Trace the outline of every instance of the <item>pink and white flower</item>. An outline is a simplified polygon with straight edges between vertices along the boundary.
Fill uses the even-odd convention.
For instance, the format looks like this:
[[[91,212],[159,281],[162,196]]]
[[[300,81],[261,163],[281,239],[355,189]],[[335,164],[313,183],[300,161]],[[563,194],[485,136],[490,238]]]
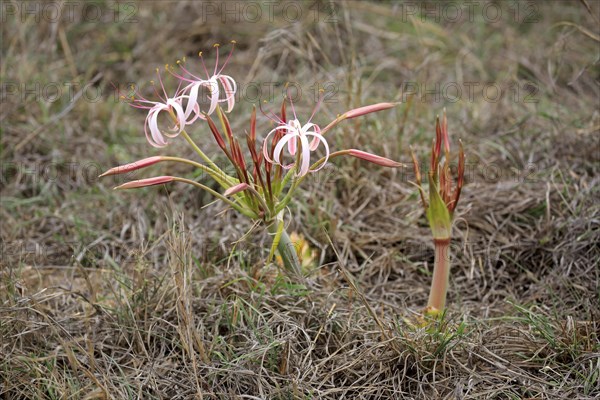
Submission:
[[[368,161],[382,166],[394,168],[403,166],[403,164],[394,161],[371,153],[355,149],[346,150],[330,153],[328,144],[322,135],[341,121],[384,110],[394,107],[395,103],[380,103],[362,107],[348,111],[337,118],[322,129],[311,121],[322,102],[323,98],[321,96],[308,122],[304,126],[298,121],[292,101],[290,101],[295,118],[285,123],[285,116],[282,120],[274,114],[266,116],[280,125],[270,131],[264,141],[263,150],[264,156],[267,161],[281,166],[286,169],[293,168],[299,161],[300,167],[297,172],[297,176],[303,176],[310,172],[316,172],[325,166],[330,157],[334,157],[342,155],[348,155]],[[325,156],[314,169],[310,169],[310,152],[316,150],[322,141],[325,148]],[[297,150],[299,142],[303,153],[298,155],[296,162],[284,165],[281,160],[284,146],[287,144],[289,154],[294,157]],[[269,137],[274,134],[276,142],[270,159],[268,149]],[[308,143],[308,137],[312,137],[312,142]]]
[[[158,68],[157,73],[163,94],[162,96],[155,90],[157,95],[161,101],[151,101],[145,98],[136,91],[129,99],[129,104],[136,108],[149,110],[144,125],[144,131],[147,139],[150,144],[155,147],[165,147],[168,143],[164,137],[173,138],[179,135],[183,130],[188,122],[182,104],[182,100],[190,96],[182,95],[179,89],[173,97],[168,96],[165,89]],[[161,112],[167,112],[175,123],[169,130],[169,132],[159,129],[158,118]],[[121,97],[125,100],[125,95]]]
[[[296,165],[296,162],[285,164],[282,163],[282,155],[285,144],[291,156],[296,156],[298,145],[300,145],[301,152],[298,156],[297,162],[301,163],[296,176],[303,176],[310,172],[315,172],[321,169],[326,163],[329,157],[329,147],[326,140],[320,133],[320,129],[318,125],[309,122],[303,125],[296,118],[285,123],[281,122],[279,126],[269,132],[264,142],[263,151],[264,156],[267,161],[281,166],[285,169],[289,169]],[[314,169],[310,169],[310,152],[315,151],[321,142],[325,148],[325,161],[318,167]],[[280,132],[284,134],[275,146],[273,153],[273,160],[269,157],[267,145],[270,136],[277,132]],[[308,137],[313,137],[309,144]]]
[[[220,102],[227,102],[227,112],[231,112],[235,105],[235,96],[237,89],[237,85],[235,81],[231,76],[222,74],[223,70],[227,64],[234,50],[233,46],[225,62],[220,69],[218,68],[219,60],[219,45],[215,44],[217,55],[214,69],[211,76],[208,71],[202,57],[202,52],[199,53],[204,71],[208,79],[203,79],[193,74],[179,62],[178,63],[185,75],[180,75],[170,71],[175,76],[183,82],[188,82],[183,91],[188,93],[187,104],[185,111],[185,119],[189,118],[192,113],[196,114],[192,119],[188,120],[188,124],[192,123],[196,118],[206,119],[205,114],[212,114]],[[208,110],[202,111],[198,103],[198,99],[202,89],[209,89],[210,104]],[[225,95],[222,99],[221,92],[221,86]],[[235,46],[235,40],[231,43]]]

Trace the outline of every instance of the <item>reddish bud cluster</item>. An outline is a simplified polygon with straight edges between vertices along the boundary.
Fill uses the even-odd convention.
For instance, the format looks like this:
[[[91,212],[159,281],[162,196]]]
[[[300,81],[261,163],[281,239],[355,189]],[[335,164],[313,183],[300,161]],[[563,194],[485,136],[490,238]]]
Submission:
[[[456,187],[452,190],[453,184],[452,175],[450,169],[450,147],[447,120],[445,109],[441,124],[438,116],[436,120],[436,136],[432,143],[432,150],[429,175],[430,190],[437,190],[451,215],[453,213],[458,203],[464,181],[465,161],[465,157],[462,143],[459,139],[458,167]],[[420,193],[424,208],[427,209],[429,205],[426,200],[424,192],[421,186],[421,175],[416,157],[413,152],[412,154],[416,180]],[[442,158],[442,143],[444,148],[444,155],[443,164],[439,164]]]

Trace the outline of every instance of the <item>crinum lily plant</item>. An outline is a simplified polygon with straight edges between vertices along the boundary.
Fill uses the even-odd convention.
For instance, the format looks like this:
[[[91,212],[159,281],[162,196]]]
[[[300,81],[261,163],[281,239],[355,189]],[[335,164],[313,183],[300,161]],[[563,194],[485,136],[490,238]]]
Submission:
[[[381,103],[355,109],[343,113],[323,128],[311,121],[315,113],[307,120],[302,121],[297,115],[291,102],[284,98],[279,114],[264,114],[275,124],[261,139],[257,134],[256,108],[251,112],[248,128],[244,135],[234,134],[227,114],[233,112],[237,87],[234,78],[221,74],[231,55],[234,47],[220,69],[218,63],[219,46],[215,44],[217,56],[214,68],[210,74],[202,59],[202,66],[207,78],[201,78],[184,67],[184,62],[178,62],[179,68],[166,66],[166,70],[180,82],[173,96],[169,96],[157,68],[159,89],[154,91],[159,100],[151,101],[136,93],[121,97],[131,105],[148,111],[144,128],[149,143],[156,147],[167,147],[171,139],[182,136],[196,152],[200,160],[192,160],[174,156],[154,156],[107,170],[102,176],[126,173],[162,162],[173,162],[184,163],[201,170],[218,184],[221,190],[216,190],[196,180],[174,176],[161,176],[131,181],[120,185],[114,189],[130,189],[176,182],[190,184],[208,192],[241,214],[265,225],[273,237],[269,260],[278,251],[285,267],[290,273],[297,276],[301,273],[300,262],[293,243],[284,228],[283,213],[306,177],[324,167],[329,160],[344,155],[356,157],[386,167],[400,167],[400,163],[380,156],[354,149],[331,152],[325,134],[342,121],[395,107],[395,103]],[[227,175],[195,142],[206,142],[210,134],[232,165],[234,173]],[[162,112],[171,120],[173,125],[166,130],[159,127],[158,118]],[[187,131],[190,125],[201,123],[207,129],[192,136]],[[324,156],[311,160],[318,147],[323,148]],[[198,102],[206,95],[209,101],[207,108]],[[292,115],[288,115],[287,102],[291,105]],[[246,148],[242,149],[241,140],[246,142]],[[226,103],[226,109],[221,108],[221,103]]]
[[[450,246],[454,215],[460,196],[464,181],[465,159],[462,143],[459,139],[458,168],[455,188],[453,188],[452,175],[450,169],[450,162],[451,156],[447,120],[445,110],[441,124],[438,116],[436,120],[436,136],[432,144],[432,152],[428,176],[429,190],[429,201],[426,200],[425,192],[421,184],[421,175],[416,156],[412,153],[415,176],[421,199],[433,236],[435,252],[433,278],[428,303],[425,314],[435,316],[444,311],[449,282],[450,266]],[[445,151],[442,158],[442,143]]]

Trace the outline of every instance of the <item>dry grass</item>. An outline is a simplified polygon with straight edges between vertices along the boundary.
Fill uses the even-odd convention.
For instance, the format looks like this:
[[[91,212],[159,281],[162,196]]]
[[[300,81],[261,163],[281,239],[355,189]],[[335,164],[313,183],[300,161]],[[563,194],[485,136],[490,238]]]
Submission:
[[[276,7],[272,24],[265,13],[253,24],[243,10],[239,23],[221,22],[221,13],[206,19],[210,4],[197,1],[123,3],[116,17],[114,2],[100,1],[104,22],[84,20],[80,3],[61,21],[19,13],[22,3],[3,3],[1,76],[3,84],[1,120],[2,182],[0,286],[0,397],[8,399],[200,398],[207,399],[489,399],[592,399],[600,396],[600,246],[600,121],[598,2],[501,3],[504,13],[495,23],[476,17],[473,21],[406,17],[407,3],[336,2],[332,18],[324,1],[319,10],[304,3],[303,19],[290,24]],[[410,144],[425,158],[436,113],[447,107],[452,135],[463,139],[468,155],[467,185],[458,211],[464,220],[457,224],[448,315],[422,329],[410,323],[426,303],[433,257],[428,230],[408,171],[388,171],[352,160],[337,160],[334,167],[312,178],[290,213],[292,230],[301,231],[320,252],[319,267],[308,275],[308,289],[283,279],[274,265],[265,265],[267,235],[259,229],[233,247],[252,226],[195,190],[179,185],[120,194],[109,191],[116,181],[95,179],[98,171],[154,153],[140,133],[144,115],[115,101],[111,85],[150,80],[155,67],[233,38],[240,44],[227,71],[245,83],[302,82],[306,94],[315,82],[328,83],[337,92],[316,117],[321,124],[349,107],[390,99],[407,100],[405,82],[418,82],[421,92],[394,111],[343,126],[332,135],[331,146],[361,148],[407,162]],[[498,101],[484,98],[481,89],[452,103],[452,88],[438,102],[423,89],[452,82],[492,83],[506,89]],[[241,135],[251,101],[244,101],[230,118]],[[305,95],[296,107],[310,114],[313,98]],[[536,22],[520,23],[533,9],[541,18]],[[161,171],[186,174],[186,168],[163,166]],[[183,143],[175,143],[170,152],[190,153]],[[63,95],[51,102],[58,84]]]

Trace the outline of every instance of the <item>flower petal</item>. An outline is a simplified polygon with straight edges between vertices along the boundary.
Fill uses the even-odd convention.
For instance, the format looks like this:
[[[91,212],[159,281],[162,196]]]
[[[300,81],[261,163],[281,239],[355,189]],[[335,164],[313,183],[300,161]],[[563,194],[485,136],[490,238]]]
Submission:
[[[188,100],[185,112],[185,118],[188,119],[192,112],[194,112],[198,115],[199,113],[195,111],[198,106],[197,100],[198,98],[198,92],[204,81],[198,81],[200,82],[195,82],[187,86],[184,90],[185,91],[187,90],[189,94],[188,96]]]
[[[288,152],[291,154],[289,155],[295,156],[297,148],[297,140],[294,133],[288,133],[284,136],[290,135],[294,135],[293,140],[289,140],[287,141],[288,147]]]
[[[151,145],[155,147],[163,147],[167,145],[167,143],[164,138],[158,126],[157,115],[167,107],[163,104],[159,104],[152,109],[150,111],[147,118],[148,126],[150,129],[152,140],[148,139]]]
[[[288,169],[292,167],[295,163],[291,163],[286,165],[283,165],[280,160],[280,156],[284,146],[291,140],[295,141],[297,136],[300,136],[296,133],[297,134],[290,134],[288,133],[281,138],[277,144],[274,150],[273,157],[276,164],[280,165],[286,169]]]
[[[235,95],[237,88],[236,82],[230,76],[224,75],[219,75],[218,78],[221,83],[223,87],[225,92],[226,98],[222,100],[219,100],[220,102],[227,101],[228,105],[227,112],[231,112],[234,107],[235,103]]]
[[[318,167],[312,170],[309,171],[314,172],[316,172],[323,168],[326,164],[329,158],[330,151],[329,148],[328,144],[326,140],[321,134],[314,132],[307,132],[307,136],[314,136],[313,143],[316,139],[317,145],[322,142],[325,148],[325,159],[323,163]]]
[[[309,170],[310,166],[310,147],[306,135],[299,135],[301,143],[302,150],[300,171],[296,174],[299,176],[303,176],[307,174]]]
[[[185,114],[181,105],[176,99],[168,99],[166,104],[174,110],[177,117],[177,124],[169,130],[176,132],[172,134],[164,133],[167,137],[173,138],[179,135],[184,128],[186,124],[186,119]]]
[[[263,154],[265,158],[269,163],[273,163],[274,161],[269,157],[268,152],[268,146],[269,140],[268,140],[270,136],[279,130],[283,128],[279,126],[270,131],[265,138],[263,142]]]
[[[320,143],[320,128],[316,125],[313,124],[315,129],[314,132],[318,134],[319,134],[319,136],[313,135],[314,136],[312,142],[311,140],[310,149],[311,151],[315,151],[318,147]]]
[[[207,113],[207,114],[211,114],[215,111],[219,101],[219,87],[218,82],[214,76],[209,79],[209,80],[205,82],[210,91],[210,97],[211,101],[209,109]]]

